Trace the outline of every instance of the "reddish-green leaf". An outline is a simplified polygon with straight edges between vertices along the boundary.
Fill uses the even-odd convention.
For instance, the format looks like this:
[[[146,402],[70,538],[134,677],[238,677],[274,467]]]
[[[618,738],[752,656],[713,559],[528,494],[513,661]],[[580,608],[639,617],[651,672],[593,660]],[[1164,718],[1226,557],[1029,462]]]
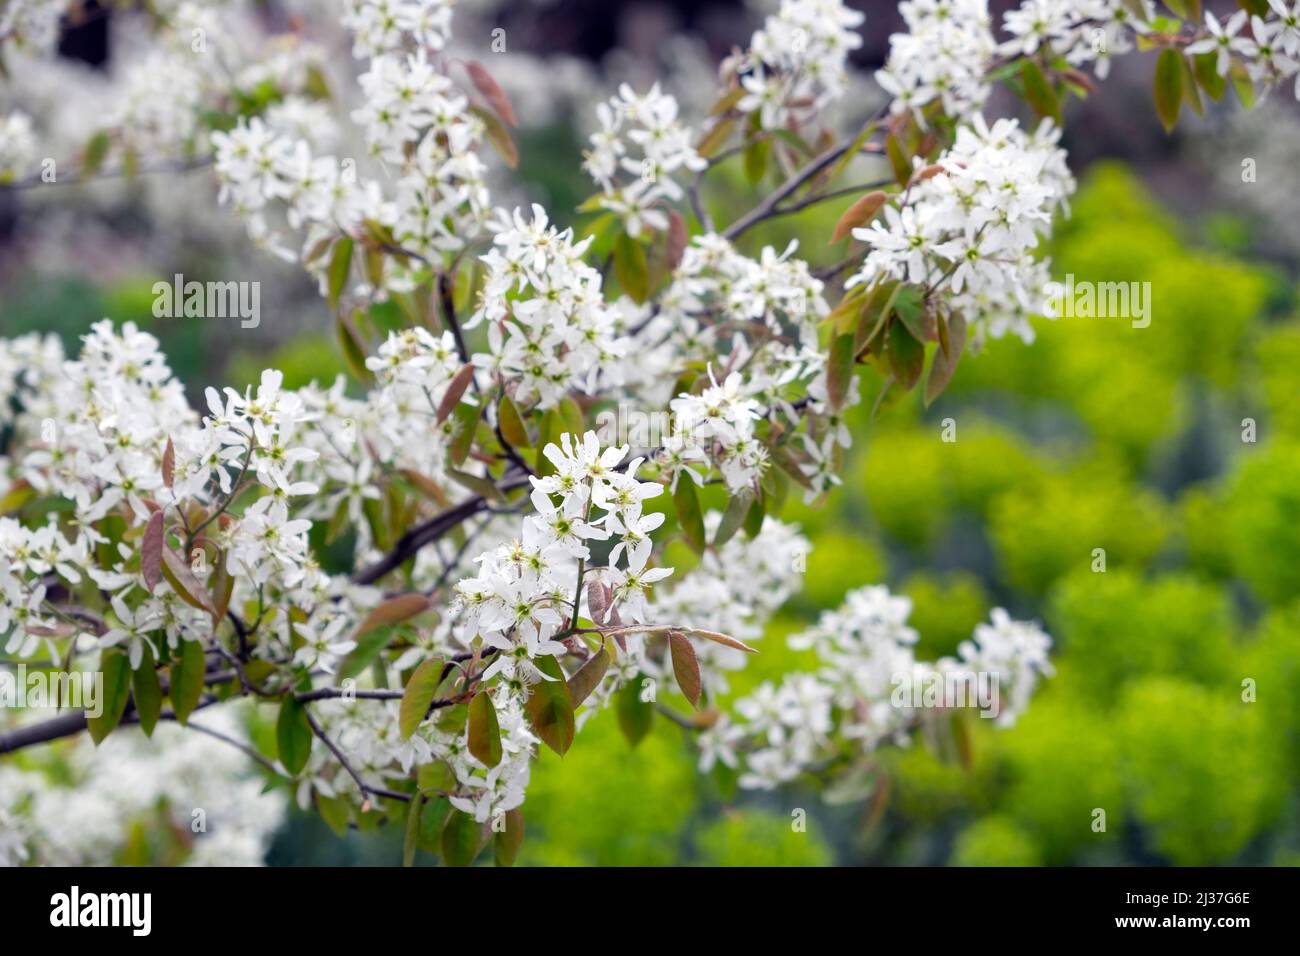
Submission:
[[[840,241],[849,235],[852,229],[864,226],[872,220],[888,200],[888,195],[883,191],[877,190],[868,193],[857,200],[843,213],[835,225],[831,241],[832,243]]]
[[[677,682],[685,697],[694,707],[698,706],[702,688],[701,674],[696,653],[689,639],[679,631],[673,630],[667,634],[674,672]]]
[[[142,537],[141,548],[141,572],[147,590],[152,594],[162,575],[164,540],[164,513],[160,510],[151,514]]]
[[[521,809],[516,808],[504,813],[504,829],[498,830],[494,833],[493,848],[494,860],[497,866],[506,867],[513,866],[525,836],[524,816]]]
[[[506,123],[513,127],[517,127],[518,123],[507,95],[484,66],[475,61],[466,61],[466,69],[475,87],[496,114]]]
[[[525,709],[535,733],[549,747],[562,757],[571,745],[575,730],[573,705],[562,669],[552,656],[544,656],[533,659],[534,665],[553,680],[542,680],[533,685]]]

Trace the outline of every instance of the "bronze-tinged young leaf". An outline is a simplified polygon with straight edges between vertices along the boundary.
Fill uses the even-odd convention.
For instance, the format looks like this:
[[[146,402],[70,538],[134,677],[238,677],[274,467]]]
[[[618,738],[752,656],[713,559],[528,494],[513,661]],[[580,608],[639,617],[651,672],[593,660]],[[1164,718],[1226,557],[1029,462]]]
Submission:
[[[472,60],[466,62],[466,68],[473,84],[495,113],[506,123],[513,127],[519,126],[508,97],[505,92],[481,63]]]
[[[111,649],[101,654],[100,671],[102,675],[101,712],[97,717],[87,716],[87,723],[90,734],[95,744],[101,743],[118,724],[123,716],[130,694],[132,673],[127,655],[119,650]]]
[[[173,488],[174,482],[174,472],[175,450],[172,438],[168,436],[162,459],[161,468],[164,485],[169,489]]]
[[[945,322],[941,320],[941,328],[946,330],[941,341],[941,347],[935,350],[927,377],[925,393],[925,403],[927,407],[942,393],[955,371],[965,345],[966,335],[966,326],[964,318],[960,313],[952,313]]]
[[[481,119],[485,125],[487,136],[502,159],[509,168],[514,169],[518,163],[518,150],[513,139],[505,126],[495,113],[477,106],[471,106],[470,111]]]
[[[277,719],[276,732],[280,761],[288,773],[295,776],[304,769],[310,756],[313,734],[306,714],[305,705],[298,701],[291,693],[282,698]]]
[[[1168,134],[1173,129],[1177,122],[1182,100],[1183,67],[1180,54],[1172,48],[1164,48],[1157,61],[1155,73],[1154,93],[1157,116]]]
[[[189,715],[195,710],[201,698],[206,676],[206,656],[199,640],[182,642],[179,654],[171,665],[169,693],[173,711],[178,721],[183,725],[187,723]]]
[[[422,662],[416,669],[407,683],[399,706],[399,731],[403,739],[409,739],[419,727],[428,713],[439,683],[443,662],[437,659],[429,659]]]
[[[519,807],[505,812],[504,817],[505,828],[494,833],[493,846],[494,861],[497,866],[504,867],[513,866],[525,836],[525,826],[523,812]]]
[[[674,209],[669,214],[669,223],[666,235],[666,264],[669,272],[675,272],[681,261],[688,242],[686,223],[682,215]]]
[[[684,631],[689,635],[703,639],[752,654],[758,653],[756,649],[733,637],[719,632],[694,628],[688,628]]]
[[[714,124],[696,146],[696,152],[701,156],[707,158],[712,156],[726,143],[736,126],[736,121],[732,119],[725,119]]]
[[[483,407],[462,402],[454,410],[456,429],[449,451],[452,465],[459,466],[466,460],[473,445]]]
[[[828,397],[832,410],[838,410],[843,407],[851,389],[855,362],[855,337],[851,334],[837,335],[831,342],[827,367],[827,387]]]
[[[461,367],[453,377],[437,408],[436,421],[440,425],[451,413],[464,395],[473,380],[475,366],[467,363]]]
[[[471,754],[487,767],[495,767],[502,759],[502,748],[499,725],[495,707],[488,692],[484,690],[479,692],[470,702],[468,710],[468,748]]]
[[[638,675],[625,683],[617,692],[615,700],[616,713],[620,728],[632,747],[637,746],[650,730],[653,723],[654,713],[653,703],[647,700],[642,700],[642,686],[643,676]]]
[[[354,640],[382,626],[390,626],[409,619],[427,610],[431,603],[428,597],[419,593],[412,592],[387,599],[369,611],[358,627],[353,636]]]
[[[575,729],[573,705],[563,671],[553,657],[543,656],[533,659],[534,665],[551,679],[540,681],[533,685],[525,709],[531,725],[541,740],[561,757],[567,752],[573,740]]]
[[[875,190],[866,194],[853,203],[841,216],[835,225],[831,241],[833,243],[840,241],[849,235],[852,229],[864,226],[873,219],[888,200],[888,196],[883,190]]]
[[[698,707],[702,686],[701,674],[695,650],[685,635],[679,631],[668,631],[668,640],[674,673],[679,687],[693,707]]]
[[[161,510],[151,514],[145,529],[141,543],[141,573],[148,591],[151,595],[162,576],[164,541],[164,516]]]
[[[610,662],[610,653],[603,644],[588,656],[584,663],[568,680],[569,695],[575,709],[585,701],[599,684],[608,669]]]
[[[220,616],[206,588],[195,575],[189,565],[168,547],[162,547],[162,573],[181,599],[193,607],[207,612],[213,619],[214,623],[219,623]]]
[[[701,508],[694,482],[687,477],[683,476],[678,478],[677,489],[672,494],[680,527],[689,544],[698,553],[703,553],[706,545],[706,537]]]

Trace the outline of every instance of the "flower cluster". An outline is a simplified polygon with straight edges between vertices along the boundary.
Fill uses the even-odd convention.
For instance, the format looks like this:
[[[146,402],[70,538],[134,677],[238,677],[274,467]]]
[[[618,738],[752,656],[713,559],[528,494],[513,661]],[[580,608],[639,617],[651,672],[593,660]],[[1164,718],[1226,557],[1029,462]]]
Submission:
[[[268,112],[268,120],[243,118],[233,131],[212,134],[222,194],[246,220],[251,238],[288,260],[300,258],[326,289],[330,243],[341,235],[363,238],[386,255],[370,256],[363,292],[376,296],[413,288],[412,265],[442,253],[458,251],[484,227],[489,208],[484,165],[477,152],[484,132],[483,122],[471,113],[468,101],[428,57],[427,48],[440,49],[446,38],[451,6],[443,3],[353,2],[344,21],[360,29],[356,41],[356,55],[374,57],[358,79],[365,101],[351,116],[364,130],[366,152],[394,179],[391,193],[386,193],[378,179],[360,175],[356,159],[320,154],[320,139],[306,104]],[[270,208],[282,208],[289,229],[302,232],[300,257],[266,216]]]
[[[877,82],[891,97],[891,110],[895,113],[915,112],[919,117],[923,107],[937,99],[950,117],[967,118],[981,109],[990,92],[987,73],[996,51],[986,0],[905,0],[898,6],[909,32],[890,35],[890,55],[885,66],[875,74]]]
[[[643,226],[660,232],[668,227],[668,217],[658,206],[661,200],[676,201],[683,197],[683,190],[673,177],[680,172],[693,172],[705,168],[706,162],[691,145],[691,132],[678,121],[678,102],[655,86],[641,96],[626,84],[622,84],[614,98],[595,107],[600,129],[591,136],[591,149],[586,152],[583,167],[601,188],[600,206],[617,214],[625,223],[628,234],[634,238],[640,236]],[[631,178],[620,182],[620,173]]]
[[[951,311],[963,314],[978,339],[1013,331],[1029,342],[1034,336],[1028,317],[1045,313],[1049,263],[1033,256],[1039,233],[1049,229],[1052,216],[1075,186],[1057,142],[1060,131],[1046,120],[1030,135],[1021,130],[1014,120],[999,120],[990,128],[978,114],[970,125],[959,128],[954,146],[938,160],[939,172],[912,185],[905,206],[886,206],[884,219],[852,232],[871,247],[860,271],[848,280],[851,286],[895,279],[931,290],[947,282]]]
[[[1024,709],[1040,677],[1053,672],[1047,656],[1051,640],[1036,624],[1012,621],[1003,609],[995,609],[990,623],[977,626],[973,639],[962,644],[959,659],[945,658],[931,664],[915,660],[916,631],[907,624],[912,602],[879,585],[852,591],[840,609],[823,613],[816,627],[788,639],[792,648],[814,650],[823,666],[816,674],[788,674],[778,686],[768,682],[734,704],[739,720],[721,719],[701,736],[701,770],[707,770],[718,760],[734,768],[745,762],[739,783],[746,788],[770,789],[786,783],[838,753],[867,754],[886,743],[903,744],[927,711],[979,706],[1001,726],[1011,725]]]
[[[747,72],[740,78],[745,94],[736,107],[744,113],[758,113],[763,129],[779,129],[785,125],[792,110],[801,107],[819,110],[843,95],[847,84],[846,61],[849,53],[861,46],[862,40],[856,29],[865,20],[862,13],[847,7],[839,0],[782,0],[779,11],[766,19],[764,26],[753,35],[747,57]]]
[[[210,736],[160,722],[151,740],[135,729],[114,734],[97,747],[84,738],[46,764],[0,764],[0,790],[7,806],[0,806],[0,867],[28,864],[47,866],[98,866],[123,854],[138,826],[156,827],[159,832],[183,834],[176,851],[187,866],[261,866],[268,844],[284,819],[285,801],[280,793],[268,791],[239,751]],[[238,741],[244,736],[235,713],[216,709],[204,718],[204,727]],[[51,785],[55,778],[76,780],[76,788]]]
[[[444,48],[451,34],[452,0],[347,0],[346,11],[342,21],[345,28],[353,34],[353,55],[358,58],[370,58],[403,49],[410,39],[420,47],[436,51]]]
[[[1186,47],[1187,55],[1214,54],[1217,73],[1221,76],[1227,76],[1235,59],[1242,63],[1252,82],[1270,86],[1296,76],[1295,97],[1300,100],[1300,6],[1293,4],[1289,9],[1282,0],[1270,0],[1270,6],[1277,18],[1264,19],[1257,15],[1249,16],[1250,37],[1242,34],[1249,17],[1245,10],[1238,10],[1222,23],[1208,10],[1205,14],[1206,35]]]
[[[474,362],[502,379],[520,404],[536,402],[541,408],[552,408],[569,390],[593,391],[598,383],[619,384],[620,361],[626,349],[616,332],[616,312],[603,301],[601,273],[581,260],[591,237],[575,243],[572,229],[560,230],[550,224],[544,208],[534,204],[529,222],[517,208],[510,216],[502,211],[493,223],[494,247],[481,257],[487,273],[478,305],[466,328],[486,322],[490,352],[474,355]]]
[[[7,53],[12,49],[39,55],[46,54],[54,48],[58,40],[60,20],[67,8],[67,0],[10,0],[0,12],[0,52]]]
[[[1024,0],[1020,7],[1006,12],[1002,28],[1013,37],[999,45],[999,52],[1005,55],[1022,54],[1032,56],[1043,50],[1076,66],[1094,62],[1096,75],[1104,79],[1109,72],[1111,56],[1129,53],[1134,49],[1133,34],[1149,33],[1148,23],[1154,16],[1154,7],[1150,0],[1063,0]]]

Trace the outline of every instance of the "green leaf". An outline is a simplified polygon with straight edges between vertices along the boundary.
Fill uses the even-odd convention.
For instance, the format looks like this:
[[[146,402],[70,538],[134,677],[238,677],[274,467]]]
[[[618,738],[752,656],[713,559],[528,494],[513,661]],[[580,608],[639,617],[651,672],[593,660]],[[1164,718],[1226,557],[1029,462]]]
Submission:
[[[703,553],[706,545],[706,536],[699,499],[694,482],[683,475],[677,482],[677,489],[672,494],[680,527],[691,546],[698,553]]]
[[[276,726],[276,732],[280,761],[288,773],[295,776],[304,769],[310,756],[313,734],[306,715],[305,705],[298,701],[291,693],[282,698]]]
[[[335,244],[327,270],[327,279],[328,299],[331,309],[337,309],[340,300],[349,275],[353,249],[353,241],[351,237],[344,235]]]
[[[369,382],[373,380],[373,373],[365,366],[366,352],[354,320],[341,315],[336,318],[336,332],[348,371],[356,379],[361,382]]]
[[[746,147],[744,153],[744,169],[747,181],[752,186],[756,185],[763,177],[767,169],[771,148],[770,140],[765,138],[755,140]]]
[[[85,176],[93,176],[100,170],[108,154],[111,143],[109,135],[106,131],[99,131],[94,134],[87,143],[84,153],[83,162]]]
[[[494,860],[497,866],[504,867],[513,866],[524,839],[525,831],[523,811],[518,808],[504,812],[505,829],[494,832],[493,847]]]
[[[452,809],[448,815],[442,831],[441,842],[443,860],[446,865],[456,867],[469,866],[477,855],[480,846],[481,830],[480,825],[470,816],[458,810]]]
[[[462,402],[453,410],[457,429],[449,450],[452,465],[460,466],[468,456],[473,445],[482,408]]]
[[[484,690],[479,693],[470,701],[468,713],[468,746],[470,753],[487,767],[495,767],[502,759],[502,748],[499,725],[494,705],[488,692]]]
[[[642,676],[638,675],[625,683],[617,693],[615,702],[616,712],[620,728],[630,744],[634,747],[644,738],[651,728],[654,716],[654,708],[652,703],[641,699]]]
[[[894,177],[900,186],[906,186],[910,180],[912,172],[911,164],[907,154],[897,136],[891,132],[886,136],[886,154],[891,166]]]
[[[1217,102],[1222,98],[1226,90],[1227,82],[1226,78],[1217,72],[1217,53],[1209,52],[1196,55],[1192,59],[1193,71],[1201,87],[1211,99]]]
[[[315,804],[318,812],[322,819],[335,835],[339,837],[345,836],[348,831],[348,826],[351,816],[351,808],[347,798],[339,796],[333,797],[326,797],[318,791],[314,795]]]
[[[502,434],[507,442],[516,449],[528,447],[531,443],[528,433],[521,414],[515,402],[507,395],[503,394],[498,404],[498,421]]]
[[[671,630],[667,634],[674,673],[679,687],[693,707],[698,707],[702,689],[702,680],[696,652],[688,638],[679,631]]]
[[[100,744],[119,723],[124,713],[130,694],[132,678],[129,660],[126,654],[116,648],[102,652],[100,666],[103,683],[101,694],[102,710],[98,717],[87,717],[88,728],[95,745]]]
[[[132,686],[135,709],[141,728],[147,736],[151,736],[161,713],[163,696],[152,652],[146,647],[141,665],[132,675]]]
[[[1062,121],[1061,108],[1057,94],[1037,63],[1026,58],[1023,63],[1021,71],[1025,100],[1038,117],[1051,118],[1059,127]]]
[[[753,492],[748,489],[744,489],[730,498],[714,537],[713,543],[715,547],[720,547],[728,541],[740,529],[751,509],[755,496]]]
[[[1154,93],[1157,116],[1167,132],[1171,131],[1177,122],[1182,100],[1183,67],[1179,53],[1171,48],[1165,48],[1161,53],[1156,63]]]
[[[196,709],[201,697],[206,675],[206,658],[200,641],[182,641],[179,657],[171,664],[169,694],[175,716],[182,725],[186,723],[190,714]]]
[[[437,659],[427,659],[420,664],[407,682],[399,708],[399,731],[403,739],[409,739],[424,720],[428,712],[438,687],[443,666],[443,662]]]
[[[366,670],[393,638],[393,631],[389,628],[383,628],[357,639],[357,646],[347,656],[339,667],[338,676],[340,680],[355,678]]]
[[[420,819],[422,814],[424,799],[422,795],[418,794],[411,801],[408,808],[403,847],[403,867],[412,867],[420,829]]]
[[[918,381],[924,366],[925,353],[924,346],[914,338],[903,323],[899,321],[892,324],[889,331],[887,352],[890,367],[895,377],[905,390],[911,389]]]
[[[553,680],[543,680],[534,684],[525,708],[533,729],[544,743],[562,757],[571,745],[575,730],[572,700],[562,670],[553,657],[544,656],[533,659],[534,665]]]
[[[614,250],[614,259],[615,273],[622,288],[636,303],[643,303],[649,295],[648,280],[648,268],[644,248],[635,240],[623,232],[616,239]]]

